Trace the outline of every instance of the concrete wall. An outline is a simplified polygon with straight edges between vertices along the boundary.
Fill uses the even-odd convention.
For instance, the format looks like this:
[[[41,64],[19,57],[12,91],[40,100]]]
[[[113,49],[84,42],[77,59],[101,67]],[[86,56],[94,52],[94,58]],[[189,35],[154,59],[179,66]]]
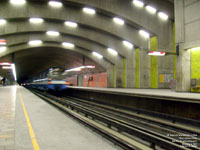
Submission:
[[[69,77],[65,80],[68,82],[69,82],[69,84],[73,86],[77,86],[78,84],[78,76],[73,76]]]
[[[198,0],[185,0],[184,3],[184,20],[185,28],[184,26],[185,34],[185,43],[191,43],[189,42],[199,41],[200,39],[200,34],[198,34],[200,30],[200,15],[197,14],[200,14],[200,1]]]
[[[200,1],[198,0],[175,0],[175,15],[176,35],[176,44],[179,45],[180,54],[177,58],[177,83],[176,90],[179,91],[190,91],[191,71],[194,71],[190,69],[194,67],[195,66],[191,66],[191,62],[195,61],[190,59],[195,59],[196,61],[196,58],[191,55],[191,51],[189,49],[196,47],[200,47],[200,33],[199,35],[200,27],[200,16],[198,15],[200,12]]]
[[[69,77],[66,78],[66,79],[69,83],[69,84],[73,86],[78,86],[91,87],[106,88],[107,86],[107,73],[105,72],[101,73],[97,73],[93,74],[87,73],[89,74],[82,74]]]
[[[106,88],[107,86],[107,74],[105,73],[98,73],[96,74],[88,74],[84,75],[83,82],[83,86],[86,87],[93,87]]]
[[[53,8],[48,5],[47,1],[41,2],[27,1],[25,5],[19,6],[15,6],[6,1],[0,2],[0,18],[4,18],[8,20],[5,26],[0,26],[0,38],[7,39],[9,49],[6,53],[1,53],[0,56],[4,56],[17,51],[23,48],[27,48],[30,46],[24,46],[29,40],[38,39],[51,43],[67,41],[72,42],[77,46],[77,52],[79,52],[87,50],[89,56],[94,60],[97,58],[90,54],[94,50],[100,53],[104,56],[104,60],[97,60],[103,67],[106,60],[112,64],[108,67],[106,65],[107,73],[107,87],[121,87],[134,88],[138,82],[136,79],[136,70],[139,70],[139,80],[140,88],[151,88],[151,71],[155,65],[151,66],[151,57],[147,56],[147,52],[149,48],[149,41],[141,36],[139,33],[140,28],[148,31],[152,37],[157,36],[157,50],[172,51],[173,49],[173,21],[170,19],[164,21],[159,18],[157,14],[152,15],[145,10],[145,7],[139,8],[133,5],[131,1],[111,0],[67,0],[62,8]],[[173,73],[174,64],[172,55],[162,58],[157,58],[155,66],[157,67],[155,74],[164,73]],[[89,6],[95,8],[98,12],[92,16],[83,13],[82,8],[85,6]],[[44,22],[40,25],[33,25],[27,20],[31,17],[40,17],[44,19]],[[62,34],[56,38],[50,38],[46,36],[45,31],[54,30],[58,31]],[[74,29],[65,26],[63,22],[67,20],[73,21],[78,23],[78,28]],[[126,23],[122,26],[118,25],[111,20],[116,16],[124,19]],[[123,40],[127,40],[134,44],[135,48],[127,49],[122,43]],[[155,81],[156,88],[168,88],[168,84],[165,85],[158,82],[158,74]],[[117,56],[110,55],[107,50],[108,47],[115,49],[120,54]],[[141,49],[138,56],[140,64],[136,63],[136,54],[135,47]],[[137,65],[140,69],[136,68]]]

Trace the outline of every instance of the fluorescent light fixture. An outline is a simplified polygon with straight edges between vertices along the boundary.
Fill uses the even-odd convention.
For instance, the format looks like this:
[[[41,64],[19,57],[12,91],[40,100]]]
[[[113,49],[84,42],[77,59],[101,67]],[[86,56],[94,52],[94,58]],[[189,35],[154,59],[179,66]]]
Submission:
[[[123,44],[127,47],[131,49],[132,47],[133,49],[133,44],[127,41],[123,41]]]
[[[62,3],[58,1],[49,1],[49,3],[48,4],[53,7],[57,7],[56,8],[62,7]]]
[[[75,68],[71,69],[65,71],[67,72],[76,71],[81,71],[81,68]]]
[[[11,64],[12,69],[13,73],[13,74],[15,81],[17,81],[16,70],[15,64]]]
[[[81,71],[81,70],[86,68],[90,69],[94,69],[96,67],[92,65],[88,65],[86,66],[82,66],[70,69],[64,71],[66,72],[62,73],[65,74],[69,72],[76,71]]]
[[[157,56],[165,56],[166,53],[164,52],[154,51],[150,51],[149,50],[148,55]]]
[[[81,69],[88,68],[92,68],[92,69],[96,67],[92,65],[86,65],[88,66],[84,66],[76,67]]]
[[[0,53],[2,53],[6,51],[7,47],[3,46],[1,46],[0,49]]]
[[[118,55],[118,52],[115,50],[110,48],[106,49],[108,50],[108,52],[114,55]]]
[[[86,7],[83,8],[83,12],[84,12],[88,14],[94,15],[96,12],[94,9]]]
[[[31,18],[28,20],[32,23],[37,23],[35,24],[39,23],[42,23],[43,21],[43,19],[41,18]]]
[[[138,7],[143,7],[144,5],[145,4],[141,1],[137,0],[133,0],[133,4]]]
[[[113,20],[114,22],[120,25],[123,25],[124,24],[124,20],[120,18],[116,17],[114,17]]]
[[[24,0],[10,0],[11,3],[15,5],[21,5],[25,4],[26,1]]]
[[[1,39],[0,40],[0,45],[6,45],[7,42],[5,41],[7,40]]]
[[[4,19],[0,19],[0,25],[4,25],[6,22],[6,20]]]
[[[47,35],[52,36],[59,36],[61,34],[59,32],[55,31],[47,31],[47,33],[46,31]]]
[[[140,30],[139,33],[146,38],[149,38],[150,36],[151,35],[147,32],[143,30]]]
[[[2,69],[12,69],[12,67],[10,66],[3,66]]]
[[[154,14],[155,14],[157,10],[153,7],[151,6],[146,6],[146,10],[151,13]]]
[[[38,45],[42,44],[42,41],[40,40],[31,40],[33,41],[29,41],[29,45],[35,46],[33,45]]]
[[[76,46],[74,44],[66,42],[63,42],[62,45],[69,48],[74,48]]]
[[[200,50],[200,47],[194,47],[196,48],[192,48],[189,50],[195,51],[196,50]]]
[[[65,24],[67,26],[75,28],[78,26],[77,23],[69,21],[66,21]]]
[[[73,68],[71,69],[65,70],[65,73],[75,71],[81,71],[82,68],[78,67],[77,68]]]
[[[162,12],[159,12],[158,15],[161,19],[166,20],[168,19],[168,15]]]
[[[104,57],[100,54],[96,52],[92,52],[93,55],[99,58],[103,58]]]
[[[1,62],[0,65],[11,65],[13,63],[7,62]]]
[[[3,66],[2,69],[12,69],[12,67],[10,66]]]
[[[85,66],[85,68],[94,68],[96,67],[92,65],[89,65]]]

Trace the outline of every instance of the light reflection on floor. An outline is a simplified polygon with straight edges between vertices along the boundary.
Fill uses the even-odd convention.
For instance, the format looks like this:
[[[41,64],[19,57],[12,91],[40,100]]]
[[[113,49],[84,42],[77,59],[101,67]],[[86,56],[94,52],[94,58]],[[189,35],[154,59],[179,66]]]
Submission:
[[[16,106],[17,90],[17,86],[3,86],[5,87],[0,87],[0,149],[5,149],[14,150],[15,128],[15,114]]]

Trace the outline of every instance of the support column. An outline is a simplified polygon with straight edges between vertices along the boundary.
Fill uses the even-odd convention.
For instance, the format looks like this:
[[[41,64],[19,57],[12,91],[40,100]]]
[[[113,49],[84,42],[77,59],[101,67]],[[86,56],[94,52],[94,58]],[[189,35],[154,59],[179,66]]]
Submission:
[[[147,50],[141,49],[140,49],[139,56],[139,73],[140,77],[139,75],[140,81],[140,88],[150,88],[150,80],[151,64],[150,66],[151,62],[151,58],[150,60],[151,57],[147,55]],[[149,40],[148,38],[147,40]]]
[[[120,57],[118,58],[116,58],[116,60],[114,64],[107,69],[107,84],[108,86],[106,87],[113,88],[122,88],[123,86],[124,75],[124,71],[123,64],[124,66],[123,59],[125,58]]]
[[[174,53],[176,53],[176,46],[175,33],[175,22],[173,25],[173,45]],[[176,55],[174,55],[174,80],[176,80]]]
[[[135,88],[136,81],[135,72],[135,57],[136,51],[135,53],[135,48],[133,47],[132,49],[128,49],[127,48],[125,57],[126,59],[126,88]]]
[[[116,88],[116,65],[113,65],[113,88]]]
[[[151,88],[158,88],[158,63],[157,56],[151,56]],[[158,40],[156,35],[155,37],[151,37],[150,40],[150,50],[156,51],[158,48]]]
[[[190,51],[191,57],[191,79],[200,79],[200,68],[199,70],[200,66],[200,62],[199,64],[200,60],[200,47],[199,49],[193,50]],[[191,88],[191,92],[200,92],[200,88]]]
[[[114,87],[113,85],[115,84],[113,82],[115,82],[114,76],[115,77],[115,73],[116,71],[114,72],[113,69],[115,65],[112,66],[110,66],[110,68],[108,68],[106,72],[107,72],[107,88],[113,88]],[[114,73],[114,74],[113,74]]]
[[[127,79],[126,75],[127,69],[126,71],[127,67],[127,62],[126,58],[123,58],[123,88],[126,88],[126,77]]]
[[[139,58],[140,56],[139,57],[140,53],[139,55],[140,51],[140,50],[138,47],[136,50],[135,61],[136,67],[135,71],[136,70],[135,72],[136,80],[135,84],[136,83],[135,87],[138,88],[140,88],[140,64],[139,60],[140,62]]]
[[[177,56],[176,61],[176,91],[185,92],[189,92],[190,90],[190,82],[191,78],[190,71],[190,63],[191,65],[190,56],[190,51],[184,49],[185,35],[185,31],[184,24],[185,26],[184,15],[184,0],[175,0],[175,23],[176,21],[175,29],[176,41],[176,45],[178,45],[179,49],[179,56]]]
[[[176,91],[183,92],[189,92],[190,90],[190,84],[191,76],[190,71],[191,71],[190,67],[191,65],[190,54],[190,50],[184,50],[183,45],[184,44],[179,44],[179,56],[177,57],[177,61],[176,66],[177,64],[176,75]]]

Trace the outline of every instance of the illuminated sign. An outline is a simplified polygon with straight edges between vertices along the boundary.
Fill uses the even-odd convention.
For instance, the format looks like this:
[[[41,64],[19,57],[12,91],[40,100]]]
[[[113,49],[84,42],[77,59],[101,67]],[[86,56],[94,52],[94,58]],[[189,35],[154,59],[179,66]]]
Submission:
[[[0,39],[0,45],[6,45],[6,40],[2,39]]]
[[[13,63],[7,62],[0,62],[0,65],[11,65]]]
[[[157,56],[165,56],[166,54],[166,52],[162,52],[154,51],[150,51],[149,50],[148,55]]]

